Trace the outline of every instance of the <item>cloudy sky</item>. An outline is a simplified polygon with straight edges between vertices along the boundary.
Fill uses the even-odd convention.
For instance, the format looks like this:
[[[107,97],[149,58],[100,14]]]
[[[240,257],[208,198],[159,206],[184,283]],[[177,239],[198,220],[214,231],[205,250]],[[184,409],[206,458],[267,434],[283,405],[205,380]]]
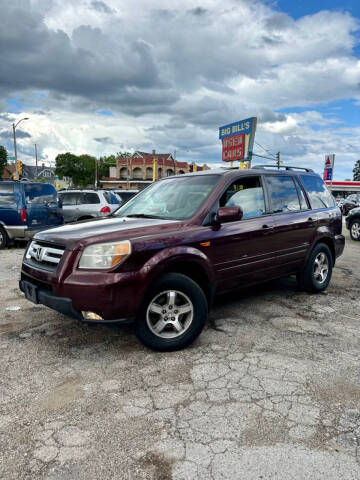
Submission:
[[[220,163],[221,155],[218,127],[251,116],[259,118],[254,152],[272,157],[280,150],[284,163],[311,167],[321,173],[325,153],[336,153],[335,179],[351,178],[354,163],[360,156],[360,8],[358,0],[304,0],[300,2],[289,0],[203,0],[197,4],[194,0],[173,0],[167,3],[157,0],[0,0],[1,22],[0,39],[0,141],[12,156],[11,123],[23,117],[30,117],[18,127],[19,159],[33,164],[35,142],[43,161],[50,164],[60,152],[89,153],[97,156],[133,149],[176,153],[177,160],[192,160],[213,165]],[[256,163],[272,163],[257,158]]]

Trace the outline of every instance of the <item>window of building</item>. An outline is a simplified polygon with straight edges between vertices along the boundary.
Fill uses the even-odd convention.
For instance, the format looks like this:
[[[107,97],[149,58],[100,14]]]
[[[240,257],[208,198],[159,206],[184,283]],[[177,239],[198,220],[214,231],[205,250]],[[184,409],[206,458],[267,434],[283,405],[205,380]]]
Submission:
[[[265,203],[263,187],[262,188],[260,177],[254,176],[244,177],[233,182],[226,190],[220,199],[219,206],[238,206],[242,208],[243,212],[243,219],[257,217],[265,214]]]
[[[283,213],[296,211],[300,211],[300,203],[299,198],[295,184],[294,179],[290,176],[277,176],[266,176],[266,180],[269,192],[271,202],[271,206],[273,213]]]
[[[137,167],[133,169],[133,179],[142,179],[142,172],[141,168]]]
[[[301,175],[301,179],[304,186],[309,196],[312,208],[314,209],[325,208],[330,207],[335,205],[334,200],[332,196],[326,186],[324,182],[319,176],[311,175]]]
[[[167,169],[166,172],[166,176],[168,177],[174,175],[174,173],[172,169]]]

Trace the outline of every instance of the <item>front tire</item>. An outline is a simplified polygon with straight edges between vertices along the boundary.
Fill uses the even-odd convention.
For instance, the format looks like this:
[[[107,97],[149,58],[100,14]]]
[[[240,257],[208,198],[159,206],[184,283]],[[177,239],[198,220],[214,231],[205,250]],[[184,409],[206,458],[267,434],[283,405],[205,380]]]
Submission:
[[[319,243],[314,248],[309,257],[305,267],[298,275],[298,282],[301,289],[310,293],[317,293],[325,290],[328,286],[331,280],[333,265],[333,259],[329,247],[323,243]]]
[[[205,324],[207,316],[207,301],[203,291],[197,283],[185,275],[176,273],[169,273],[161,276],[147,294],[137,318],[135,327],[137,336],[143,344],[153,350],[160,351],[175,351],[189,346],[200,334]]]
[[[9,242],[8,236],[5,230],[1,225],[0,228],[0,250],[6,248]]]
[[[349,231],[350,229],[350,235],[352,239],[356,241],[360,241],[360,220],[353,220],[350,225]]]

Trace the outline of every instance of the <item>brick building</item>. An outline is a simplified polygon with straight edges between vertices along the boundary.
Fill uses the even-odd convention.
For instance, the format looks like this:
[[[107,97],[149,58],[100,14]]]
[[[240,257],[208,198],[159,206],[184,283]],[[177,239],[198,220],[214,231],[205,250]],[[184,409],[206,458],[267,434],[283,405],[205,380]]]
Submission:
[[[176,161],[172,155],[168,153],[164,154],[158,154],[154,151],[151,153],[137,151],[129,158],[118,157],[116,167],[110,168],[110,177],[102,179],[101,183],[104,188],[140,189],[144,188],[153,181],[154,156],[156,160],[155,176],[157,180],[164,177],[175,175],[188,173],[194,170],[195,165],[197,171],[208,170],[209,168],[206,164],[199,166],[194,163],[182,162]]]

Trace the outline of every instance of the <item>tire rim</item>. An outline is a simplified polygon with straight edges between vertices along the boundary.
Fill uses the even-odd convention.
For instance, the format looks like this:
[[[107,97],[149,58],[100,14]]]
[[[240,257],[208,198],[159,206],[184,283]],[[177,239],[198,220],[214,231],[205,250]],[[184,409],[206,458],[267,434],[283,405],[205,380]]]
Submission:
[[[4,240],[4,237],[2,232],[0,229],[0,245],[2,245]]]
[[[174,290],[166,290],[156,295],[149,304],[146,314],[146,318],[147,324],[152,333],[161,338],[171,339],[182,335],[190,326],[193,320],[194,312],[194,307],[189,297],[182,292]]]
[[[314,263],[314,267],[313,276],[316,282],[320,283],[318,284],[323,284],[326,280],[328,276],[329,270],[329,261],[327,256],[324,252],[320,252],[316,257]]]
[[[353,238],[358,239],[360,238],[360,224],[358,222],[354,222],[351,227],[351,233]]]

